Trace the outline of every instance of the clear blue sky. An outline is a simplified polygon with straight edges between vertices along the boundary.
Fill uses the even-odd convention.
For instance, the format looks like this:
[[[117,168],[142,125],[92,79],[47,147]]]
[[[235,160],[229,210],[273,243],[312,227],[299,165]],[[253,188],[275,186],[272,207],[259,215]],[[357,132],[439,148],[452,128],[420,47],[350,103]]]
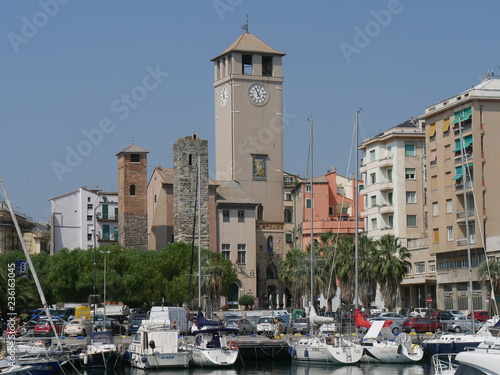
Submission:
[[[491,70],[497,75],[500,62],[500,4],[496,1],[418,1],[414,0],[328,1],[259,0],[151,1],[42,0],[38,1],[4,0],[0,2],[0,107],[2,157],[0,170],[14,207],[37,220],[50,221],[50,198],[76,190],[81,186],[98,186],[107,191],[117,190],[117,153],[132,143],[149,150],[149,176],[156,165],[172,167],[172,143],[194,131],[210,143],[210,176],[215,177],[213,67],[210,60],[231,44],[243,31],[240,27],[249,15],[249,31],[277,50],[284,52],[285,171],[304,176],[307,170],[308,116],[314,117],[315,176],[323,174],[333,165],[340,174],[353,173],[353,158],[350,153],[355,112],[361,106],[361,139],[372,136],[409,118],[421,115],[426,107],[478,84],[484,74]],[[122,95],[132,95],[138,99],[126,101]]]

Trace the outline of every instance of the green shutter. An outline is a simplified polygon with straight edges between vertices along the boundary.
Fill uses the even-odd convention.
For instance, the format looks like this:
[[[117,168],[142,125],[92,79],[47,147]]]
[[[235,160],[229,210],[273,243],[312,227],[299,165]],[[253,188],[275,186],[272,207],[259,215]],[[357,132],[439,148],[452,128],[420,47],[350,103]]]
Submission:
[[[471,117],[472,113],[472,108],[470,107],[463,110],[456,112],[455,113],[455,118],[452,124],[455,124],[461,121],[462,122],[469,119]]]

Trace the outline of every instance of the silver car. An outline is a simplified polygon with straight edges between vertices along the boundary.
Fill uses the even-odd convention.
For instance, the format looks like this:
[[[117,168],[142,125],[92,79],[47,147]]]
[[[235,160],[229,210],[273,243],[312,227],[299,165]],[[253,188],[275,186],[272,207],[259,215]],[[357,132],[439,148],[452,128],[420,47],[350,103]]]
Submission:
[[[238,329],[239,333],[244,335],[245,334],[253,334],[255,330],[255,328],[251,322],[249,320],[245,319],[228,319],[225,324],[227,328],[229,328]]]
[[[448,330],[452,331],[457,333],[471,331],[474,329],[475,333],[482,327],[483,323],[477,320],[473,321],[471,318],[456,316],[451,319],[447,324]]]

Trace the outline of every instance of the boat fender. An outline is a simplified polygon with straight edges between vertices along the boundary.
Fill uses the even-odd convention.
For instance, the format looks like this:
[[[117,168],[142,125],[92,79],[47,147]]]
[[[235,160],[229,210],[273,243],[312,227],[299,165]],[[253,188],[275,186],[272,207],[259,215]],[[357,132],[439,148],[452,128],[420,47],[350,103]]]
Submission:
[[[292,357],[296,357],[296,350],[294,347],[292,350],[292,354],[291,352],[292,356]]]
[[[141,359],[142,362],[145,363],[147,362],[147,356],[142,356]]]
[[[123,355],[123,359],[128,362],[131,362],[131,357],[132,357],[131,353],[127,350],[126,350]]]
[[[308,351],[306,348],[304,351],[304,357],[308,358]]]
[[[228,347],[229,345],[229,349],[234,350],[238,349],[238,343],[235,341],[230,341]]]
[[[156,345],[155,346],[155,342],[156,341],[152,340],[149,342],[149,346],[151,349],[155,349]]]
[[[291,354],[293,349],[291,346],[288,346],[288,353]]]

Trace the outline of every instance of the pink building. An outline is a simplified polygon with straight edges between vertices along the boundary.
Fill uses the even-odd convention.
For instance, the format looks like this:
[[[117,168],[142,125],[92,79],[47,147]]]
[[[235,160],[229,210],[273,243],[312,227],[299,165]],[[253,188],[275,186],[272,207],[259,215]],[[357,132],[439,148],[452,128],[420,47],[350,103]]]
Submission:
[[[312,193],[314,197],[313,202],[314,202],[313,209],[311,209],[311,185],[309,181],[302,182],[298,187],[300,193],[296,196],[300,198],[298,203],[302,205],[302,245],[304,249],[310,244],[311,232],[311,222],[313,222],[313,234],[315,239],[319,240],[319,234],[330,232],[340,234],[350,234],[354,235],[356,226],[355,223],[355,204],[354,200],[355,192],[355,179],[342,176],[334,171],[313,179]],[[364,207],[364,203],[360,194],[358,194],[358,230],[364,230],[364,224],[360,214]],[[359,186],[363,185],[362,181],[358,181]]]

